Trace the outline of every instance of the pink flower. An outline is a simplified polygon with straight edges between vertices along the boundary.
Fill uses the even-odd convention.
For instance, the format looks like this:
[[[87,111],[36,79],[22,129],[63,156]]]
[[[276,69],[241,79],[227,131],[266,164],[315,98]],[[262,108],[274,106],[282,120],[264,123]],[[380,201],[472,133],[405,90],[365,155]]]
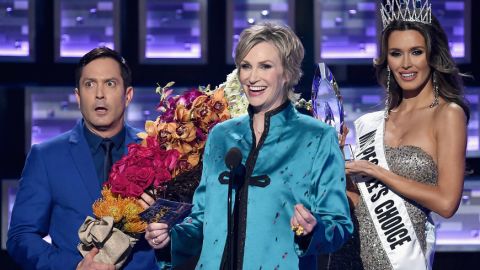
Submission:
[[[147,142],[147,146],[143,146],[135,144],[128,145],[129,153],[113,165],[108,181],[105,184],[110,186],[113,193],[118,194],[124,197],[139,197],[144,191],[151,186],[155,188],[164,183],[170,181],[172,177],[171,173],[174,169],[180,156],[178,151],[174,150],[162,150],[157,142],[153,141]]]

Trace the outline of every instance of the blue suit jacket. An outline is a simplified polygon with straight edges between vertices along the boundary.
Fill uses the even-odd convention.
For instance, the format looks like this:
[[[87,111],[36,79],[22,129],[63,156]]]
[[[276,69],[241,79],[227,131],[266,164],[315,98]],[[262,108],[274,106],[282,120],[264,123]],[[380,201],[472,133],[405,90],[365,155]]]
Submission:
[[[33,146],[26,160],[14,206],[8,235],[7,248],[10,255],[24,269],[75,269],[82,257],[76,248],[79,242],[78,233],[79,228],[87,216],[93,216],[92,209],[93,202],[101,196],[101,190],[90,150],[84,136],[82,120],[78,122],[73,129],[44,143]],[[141,236],[123,269],[156,269],[155,256],[153,251]],[[135,135],[138,131],[126,125],[126,132],[125,145],[136,142],[140,139]],[[53,244],[46,243],[42,238],[49,233]]]

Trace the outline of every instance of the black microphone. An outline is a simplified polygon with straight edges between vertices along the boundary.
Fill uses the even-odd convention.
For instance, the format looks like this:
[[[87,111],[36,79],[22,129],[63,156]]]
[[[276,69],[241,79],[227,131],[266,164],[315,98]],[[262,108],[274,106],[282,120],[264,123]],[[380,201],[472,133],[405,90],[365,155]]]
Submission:
[[[225,163],[227,167],[231,170],[233,170],[240,165],[241,162],[243,157],[241,152],[239,148],[235,147],[232,147],[227,153],[225,157]]]
[[[225,163],[228,169],[230,170],[229,175],[229,184],[231,183],[233,185],[232,189],[238,189],[239,187],[243,182],[245,174],[245,166],[241,163],[243,156],[239,148],[235,147],[232,147],[227,153],[225,157]]]
[[[227,153],[225,157],[225,163],[230,172],[228,184],[228,196],[227,219],[228,227],[227,240],[228,250],[227,255],[227,259],[228,269],[235,269],[236,255],[236,246],[237,244],[235,240],[234,231],[236,220],[232,213],[232,190],[234,186],[237,187],[243,182],[245,175],[245,167],[241,163],[243,157],[241,152],[239,148],[233,146]],[[236,203],[238,203],[238,189],[235,196],[236,198]]]

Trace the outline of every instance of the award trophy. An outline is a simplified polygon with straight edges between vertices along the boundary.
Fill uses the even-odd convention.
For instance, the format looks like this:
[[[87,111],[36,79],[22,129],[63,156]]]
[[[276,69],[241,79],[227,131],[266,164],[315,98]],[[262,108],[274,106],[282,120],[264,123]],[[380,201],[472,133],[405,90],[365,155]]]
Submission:
[[[312,83],[312,108],[314,117],[322,121],[335,128],[338,134],[343,134],[344,117],[343,102],[337,83],[332,73],[324,62],[317,64]]]
[[[344,133],[344,115],[343,100],[337,83],[332,73],[325,63],[318,63],[315,70],[312,85],[312,99],[311,97],[313,117],[335,128],[339,136],[347,136]],[[347,144],[341,147],[344,154],[345,160],[353,160],[354,158],[351,145]]]

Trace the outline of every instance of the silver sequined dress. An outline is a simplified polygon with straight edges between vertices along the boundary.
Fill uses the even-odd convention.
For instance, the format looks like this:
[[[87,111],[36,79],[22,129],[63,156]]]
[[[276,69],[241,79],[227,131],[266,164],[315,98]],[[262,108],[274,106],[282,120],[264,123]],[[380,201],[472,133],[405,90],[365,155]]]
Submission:
[[[354,269],[385,270],[392,269],[388,258],[382,246],[367,208],[361,199],[352,216],[356,229],[351,239],[340,250],[326,258],[328,260],[327,269]],[[437,169],[436,165],[431,157],[419,147],[411,146],[390,147],[386,145],[385,152],[386,160],[391,171],[404,177],[428,184],[435,185],[437,181]],[[429,249],[426,238],[427,225],[432,223],[429,220],[429,210],[411,201],[406,200],[405,204],[411,220],[413,224],[424,254]]]

